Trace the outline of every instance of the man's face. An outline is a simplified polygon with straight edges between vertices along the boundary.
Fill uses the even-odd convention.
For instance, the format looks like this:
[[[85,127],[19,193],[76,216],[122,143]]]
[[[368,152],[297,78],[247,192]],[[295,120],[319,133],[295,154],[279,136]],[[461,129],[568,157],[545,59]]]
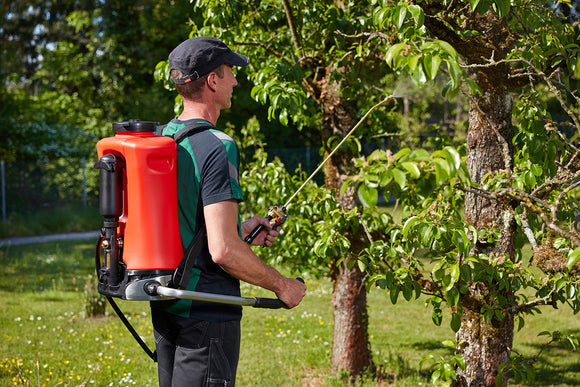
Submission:
[[[224,65],[224,75],[221,79],[217,74],[213,73],[215,77],[216,87],[216,103],[220,109],[226,109],[231,107],[231,100],[233,93],[233,89],[238,83],[236,78],[233,72],[233,66],[229,65]]]

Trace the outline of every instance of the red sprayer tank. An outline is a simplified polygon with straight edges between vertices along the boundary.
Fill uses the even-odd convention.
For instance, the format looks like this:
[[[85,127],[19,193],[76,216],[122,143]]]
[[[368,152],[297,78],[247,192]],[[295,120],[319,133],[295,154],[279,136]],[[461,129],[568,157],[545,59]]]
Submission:
[[[113,128],[115,136],[102,139],[96,144],[99,158],[111,154],[117,158],[122,169],[120,187],[121,191],[122,213],[118,220],[117,239],[120,251],[119,260],[125,265],[129,274],[137,274],[141,271],[163,272],[176,269],[183,255],[178,225],[176,183],[176,143],[172,138],[154,135],[155,123],[134,121],[114,123]]]

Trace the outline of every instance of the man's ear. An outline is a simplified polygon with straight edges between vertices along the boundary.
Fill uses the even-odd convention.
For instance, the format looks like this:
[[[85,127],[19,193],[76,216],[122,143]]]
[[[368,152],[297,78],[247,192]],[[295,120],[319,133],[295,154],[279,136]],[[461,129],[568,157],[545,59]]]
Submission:
[[[215,77],[216,79],[217,74],[214,72],[210,72],[208,75],[206,82],[211,91],[216,91],[217,83]]]

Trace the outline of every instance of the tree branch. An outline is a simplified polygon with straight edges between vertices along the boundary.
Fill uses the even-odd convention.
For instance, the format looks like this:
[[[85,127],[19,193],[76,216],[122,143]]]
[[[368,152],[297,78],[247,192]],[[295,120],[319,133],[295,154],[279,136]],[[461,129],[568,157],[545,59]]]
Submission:
[[[301,55],[302,51],[302,45],[299,33],[298,33],[289,0],[283,0],[283,6],[285,11],[293,42],[296,50]]]

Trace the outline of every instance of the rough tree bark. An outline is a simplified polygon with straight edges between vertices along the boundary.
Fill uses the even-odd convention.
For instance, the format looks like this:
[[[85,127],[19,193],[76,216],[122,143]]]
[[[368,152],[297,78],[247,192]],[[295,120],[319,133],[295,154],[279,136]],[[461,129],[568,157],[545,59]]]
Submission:
[[[471,75],[483,91],[483,95],[472,98],[470,105],[466,163],[473,181],[480,183],[486,174],[502,172],[509,174],[513,163],[513,154],[512,143],[513,131],[511,122],[512,108],[512,98],[505,85],[504,72],[496,70],[483,69]],[[488,287],[482,283],[470,287],[467,294],[462,295],[463,314],[461,320],[461,326],[456,336],[457,341],[465,342],[457,351],[465,358],[466,370],[458,370],[457,386],[494,386],[498,368],[503,363],[509,360],[513,340],[514,324],[514,315],[503,311],[503,318],[499,319],[494,317],[490,323],[486,323],[481,313],[481,306],[492,305],[494,301],[490,295],[500,293],[493,283]],[[488,244],[484,239],[478,240],[471,254],[476,256],[482,254],[503,259],[513,259],[516,228],[513,209],[508,203],[490,200],[467,192],[465,200],[465,221],[479,230],[498,230],[501,236],[498,242]],[[509,299],[513,298],[513,293],[502,290],[501,295]]]
[[[454,20],[446,12],[452,10],[441,7],[439,3],[429,3],[421,2],[426,15],[425,24],[432,34],[452,45],[463,59],[470,77],[480,87],[481,95],[472,95],[470,100],[466,163],[472,180],[477,183],[481,183],[486,174],[504,173],[509,177],[513,164],[512,96],[510,92],[518,88],[510,78],[511,67],[502,61],[515,45],[517,40],[507,23],[507,18],[501,18],[494,12],[478,13],[464,7],[464,24],[450,27],[444,21]],[[494,305],[494,294],[510,299],[514,296],[511,292],[499,289],[496,283],[479,282],[470,286],[467,293],[461,295],[460,303],[463,307],[460,328],[456,335],[457,341],[465,341],[456,351],[464,357],[466,366],[464,370],[456,369],[457,375],[456,386],[494,386],[499,366],[509,360],[514,334],[514,315],[503,310],[501,319],[496,317],[486,324],[481,307]],[[468,192],[465,198],[465,221],[479,230],[499,231],[501,237],[491,244],[484,238],[477,240],[471,255],[485,254],[492,259],[514,259],[516,227],[513,209],[508,202],[493,200]],[[455,31],[466,30],[477,30],[481,34],[475,39],[465,39]],[[504,372],[504,385],[507,380]]]
[[[360,375],[367,369],[374,369],[368,337],[368,327],[367,298],[364,274],[359,269],[357,265],[350,269],[346,266],[351,257],[347,257],[338,266],[336,263],[340,257],[336,257],[332,263],[331,276],[333,283],[333,291],[332,302],[334,309],[334,327],[331,364],[334,372],[346,371],[353,378]],[[324,111],[323,145],[325,144],[325,157],[333,149],[327,149],[329,139],[333,136],[343,137],[350,130],[355,118],[356,107],[352,101],[347,101],[340,96],[340,86],[325,79],[321,84],[322,103]],[[336,190],[337,196],[349,168],[352,157],[343,153],[337,152],[328,162],[325,166],[325,183],[327,188]],[[358,204],[353,190],[348,190],[343,196],[338,198],[340,204],[343,208],[351,209]],[[364,245],[361,235],[347,235],[351,243],[351,251],[361,251]]]

